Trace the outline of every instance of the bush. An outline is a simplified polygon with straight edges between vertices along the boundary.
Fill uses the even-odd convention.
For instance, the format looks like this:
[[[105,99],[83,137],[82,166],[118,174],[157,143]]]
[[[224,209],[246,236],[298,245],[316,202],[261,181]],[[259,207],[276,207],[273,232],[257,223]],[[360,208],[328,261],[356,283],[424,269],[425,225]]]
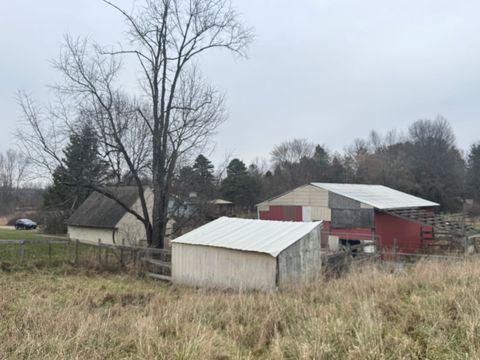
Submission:
[[[50,210],[48,211],[43,211],[41,215],[42,223],[43,224],[42,229],[45,233],[52,234],[65,234],[67,231],[67,226],[66,221],[70,216],[72,212],[65,210]]]

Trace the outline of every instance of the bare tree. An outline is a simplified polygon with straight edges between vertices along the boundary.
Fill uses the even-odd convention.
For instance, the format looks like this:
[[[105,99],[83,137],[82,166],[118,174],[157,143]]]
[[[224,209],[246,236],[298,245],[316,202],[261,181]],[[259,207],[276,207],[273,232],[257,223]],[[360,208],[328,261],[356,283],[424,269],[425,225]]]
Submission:
[[[4,153],[0,153],[0,186],[4,189],[11,189],[9,190],[19,189],[21,185],[25,182],[25,174],[27,169],[29,165],[29,160],[22,154],[14,150],[9,149]]]
[[[102,150],[116,177],[120,179],[122,173],[127,172],[131,182],[137,186],[142,206],[141,214],[126,208],[144,224],[149,245],[163,248],[168,214],[168,205],[171,186],[177,161],[191,151],[203,146],[209,137],[224,120],[223,98],[203,80],[194,62],[199,55],[209,50],[222,48],[242,56],[252,38],[251,31],[243,26],[236,11],[227,0],[147,0],[132,12],[128,12],[110,1],[102,1],[123,16],[127,26],[128,45],[119,49],[109,49],[95,45],[89,45],[85,40],[66,38],[60,57],[55,66],[63,76],[63,82],[54,87],[61,100],[59,108],[48,111],[47,120],[41,120],[39,112],[28,97],[22,96],[21,105],[34,137],[21,136],[24,147],[46,168],[53,170],[52,165],[60,163],[59,149],[62,145],[63,130],[75,128],[67,111],[74,108],[77,114],[86,114],[94,121],[102,143]],[[143,93],[136,97],[122,92],[119,83],[121,56],[132,56],[136,59],[141,75],[139,80]],[[142,174],[150,174],[154,196],[152,218],[144,196],[144,179]],[[118,201],[102,187],[86,185]],[[57,133],[54,122],[63,122]]]
[[[302,158],[307,157],[312,157],[314,153],[315,145],[306,139],[301,138],[299,139],[295,139],[288,141],[283,142],[280,144],[275,146],[271,153],[271,160],[274,165],[281,165],[287,163],[294,163],[299,162]]]

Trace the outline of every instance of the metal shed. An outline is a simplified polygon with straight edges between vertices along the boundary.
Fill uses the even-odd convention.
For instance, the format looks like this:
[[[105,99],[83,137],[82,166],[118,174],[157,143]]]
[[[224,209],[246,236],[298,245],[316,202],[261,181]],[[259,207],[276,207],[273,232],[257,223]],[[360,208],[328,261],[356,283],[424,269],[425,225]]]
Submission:
[[[307,223],[258,220],[222,217],[190,232],[172,241],[172,282],[192,286],[244,289],[256,289],[271,290],[292,283],[306,282],[316,278],[319,273],[321,265],[320,240],[321,222],[313,222]]]

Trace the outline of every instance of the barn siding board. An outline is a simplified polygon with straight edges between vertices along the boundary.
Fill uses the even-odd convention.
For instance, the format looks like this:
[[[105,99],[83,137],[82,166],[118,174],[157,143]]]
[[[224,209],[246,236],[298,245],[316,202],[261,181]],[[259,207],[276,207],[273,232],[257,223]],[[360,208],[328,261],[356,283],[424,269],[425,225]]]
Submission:
[[[308,234],[280,253],[278,257],[278,283],[279,287],[283,287],[294,284],[309,282],[317,279],[321,268],[321,254],[320,231],[321,227]]]
[[[327,207],[312,207],[312,220],[315,221],[331,221],[331,211],[332,210]]]
[[[332,209],[332,227],[337,228],[374,228],[374,209]]]
[[[379,249],[383,251],[394,251],[395,239],[398,241],[398,252],[413,253],[420,249],[421,245],[421,234],[422,226],[412,221],[402,219],[386,213],[377,212],[375,216],[375,221],[376,231],[379,237]]]
[[[312,185],[306,185],[279,196],[269,201],[264,202],[258,205],[260,206],[269,205],[284,205],[303,206],[307,206],[328,207],[328,192]]]
[[[254,289],[272,290],[276,288],[276,258],[267,254],[207,246],[177,243],[173,242],[172,247],[172,281],[176,283],[192,286],[227,288]]]
[[[360,209],[361,205],[360,206],[360,202],[357,201],[335,193],[330,192],[329,197],[329,208],[334,209]]]

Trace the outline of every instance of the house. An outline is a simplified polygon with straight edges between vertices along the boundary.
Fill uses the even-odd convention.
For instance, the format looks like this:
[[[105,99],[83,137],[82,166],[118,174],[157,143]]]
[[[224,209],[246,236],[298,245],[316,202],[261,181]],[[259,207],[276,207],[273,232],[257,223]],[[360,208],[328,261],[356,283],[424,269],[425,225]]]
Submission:
[[[324,221],[322,236],[322,246],[335,250],[339,244],[350,245],[362,242],[376,242],[378,250],[389,250],[395,248],[402,252],[413,253],[425,246],[433,237],[433,229],[429,220],[433,215],[435,209],[439,204],[380,185],[345,184],[327,183],[310,183],[265,201],[257,205],[258,218],[266,220],[315,221]]]
[[[272,290],[293,283],[298,283],[315,279],[319,272],[321,263],[320,250],[320,238],[321,222],[287,222],[221,217],[172,241],[172,282],[192,286],[243,289],[255,289]]]
[[[107,197],[97,192],[93,192],[71,216],[67,221],[68,233],[70,239],[77,239],[84,242],[98,242],[99,240],[103,243],[121,245],[146,245],[146,233],[143,223],[132,214],[128,212],[114,200]],[[142,214],[142,210],[137,186],[123,186],[121,187],[111,187],[107,189],[123,203],[127,206]],[[145,191],[145,197],[150,210],[153,204],[153,193],[148,187]]]

